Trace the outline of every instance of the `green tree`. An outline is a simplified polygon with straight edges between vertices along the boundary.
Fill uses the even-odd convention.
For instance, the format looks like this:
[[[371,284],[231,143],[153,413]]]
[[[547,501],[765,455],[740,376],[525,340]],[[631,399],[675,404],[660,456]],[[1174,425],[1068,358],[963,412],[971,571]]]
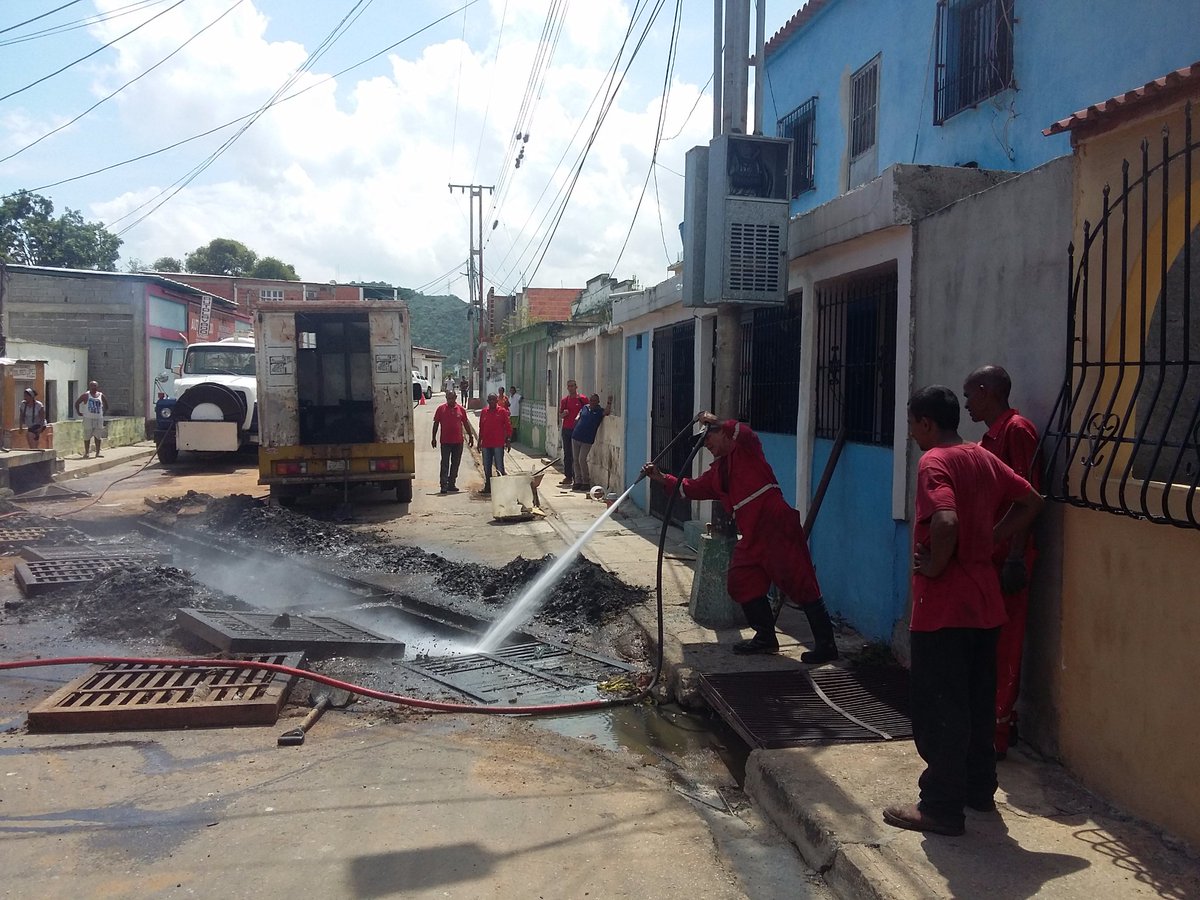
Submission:
[[[263,257],[256,262],[248,274],[257,278],[299,281],[300,279],[295,269],[291,264],[287,264],[274,257]]]
[[[48,198],[24,190],[0,199],[0,260],[18,264],[111,271],[115,271],[122,241],[100,223],[85,221],[80,211],[68,209],[58,218],[53,217],[54,205]]]
[[[184,263],[185,270],[190,273],[215,275],[244,276],[249,274],[257,261],[257,254],[240,242],[230,239],[218,238],[186,255]]]
[[[182,273],[184,270],[182,261],[173,257],[165,256],[159,258],[154,261],[151,267],[153,271],[163,272]]]

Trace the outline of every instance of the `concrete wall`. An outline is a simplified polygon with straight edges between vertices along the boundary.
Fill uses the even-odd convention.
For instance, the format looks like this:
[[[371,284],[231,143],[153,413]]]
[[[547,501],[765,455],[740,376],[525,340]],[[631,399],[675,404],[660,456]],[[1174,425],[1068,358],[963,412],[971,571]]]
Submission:
[[[87,386],[88,354],[86,349],[48,344],[10,338],[7,342],[8,354],[15,358],[46,360],[44,374],[46,382],[54,381],[53,406],[48,389],[40,399],[47,405],[48,415],[55,413],[50,422],[65,421],[76,417],[73,405],[74,401]],[[69,386],[72,381],[79,387],[74,395],[70,395]]]
[[[1200,19],[1200,0],[1140,0],[1135,14],[1126,0],[1056,0],[1052,3],[1018,2],[1014,41],[1014,76],[1020,90],[1004,92],[954,116],[940,126],[933,126],[933,41],[936,19],[936,2],[898,3],[892,0],[829,0],[806,26],[766,56],[770,86],[764,115],[767,133],[774,134],[776,121],[813,96],[817,96],[815,187],[793,203],[793,212],[808,210],[846,190],[850,74],[878,54],[881,58],[878,117],[878,171],[896,162],[953,166],[972,161],[985,168],[1027,170],[1071,151],[1067,136],[1043,137],[1042,129],[1078,110],[1139,86],[1200,58],[1195,25]]]
[[[145,415],[148,404],[147,363],[145,356],[145,297],[143,284],[134,278],[102,278],[10,272],[3,313],[6,336],[33,342],[67,344],[86,348],[88,352],[88,380],[96,380],[108,398],[112,415]]]
[[[107,438],[101,442],[104,447],[128,446],[147,439],[146,429],[147,421],[142,417],[131,416],[127,417],[106,417]],[[83,426],[81,418],[55,424],[54,447],[60,456],[82,452],[83,442]]]

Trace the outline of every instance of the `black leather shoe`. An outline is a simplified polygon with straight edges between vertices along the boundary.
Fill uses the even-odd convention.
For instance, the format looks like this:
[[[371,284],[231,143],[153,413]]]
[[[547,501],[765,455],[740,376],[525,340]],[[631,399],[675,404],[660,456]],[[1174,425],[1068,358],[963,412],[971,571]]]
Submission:
[[[744,654],[762,654],[777,653],[779,649],[778,641],[765,639],[755,634],[752,638],[737,642],[732,647],[733,653]]]
[[[961,836],[966,831],[961,817],[956,821],[934,817],[914,805],[905,807],[894,806],[883,809],[883,819],[887,824],[900,828],[949,836]]]
[[[986,797],[972,800],[968,799],[966,802],[966,806],[971,809],[979,812],[988,813],[995,812],[997,809],[996,803],[993,797]]]

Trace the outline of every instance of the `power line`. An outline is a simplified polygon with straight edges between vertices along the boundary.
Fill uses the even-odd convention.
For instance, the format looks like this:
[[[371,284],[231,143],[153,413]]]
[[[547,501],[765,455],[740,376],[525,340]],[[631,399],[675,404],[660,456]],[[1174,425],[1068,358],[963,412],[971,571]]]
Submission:
[[[54,77],[110,47],[126,37],[138,31],[157,19],[181,5],[186,0],[178,0],[174,4],[153,16],[129,31],[85,55],[50,73],[26,85],[0,97],[0,103]]]
[[[89,16],[13,38],[0,42],[0,47],[18,44],[46,37],[55,36],[116,19],[149,8],[162,5],[170,0],[136,0],[138,1],[115,9],[107,13]]]
[[[482,151],[491,102],[493,96],[496,78],[490,79],[488,94],[476,152],[475,162],[473,166],[471,180],[474,181]],[[498,33],[495,53],[493,59],[493,68],[498,70],[498,63],[505,25],[507,16],[508,0],[505,0]]]
[[[457,123],[460,101],[462,78],[462,61],[466,44],[465,36],[467,23],[466,12],[464,8],[462,29],[459,52],[454,114],[452,122],[452,139],[450,151],[448,155],[448,168],[452,168],[456,145]]]
[[[70,120],[37,138],[23,147],[0,159],[1,164],[32,148],[44,140],[74,124],[103,104],[168,61],[192,42],[227,16],[246,0],[235,0],[232,6],[211,22],[199,30],[165,57],[94,104]]]
[[[0,30],[0,34],[8,32],[40,20],[80,2],[82,0],[70,0],[66,3],[45,13],[7,27]]]
[[[39,192],[113,170],[170,151],[193,141],[209,136],[255,116],[258,112],[251,112],[238,117],[223,124],[180,140],[168,145],[94,170],[29,189],[30,192]],[[462,6],[449,12],[406,36],[363,59],[276,101],[272,106],[294,99],[372,61],[479,2],[481,0],[469,0]]]

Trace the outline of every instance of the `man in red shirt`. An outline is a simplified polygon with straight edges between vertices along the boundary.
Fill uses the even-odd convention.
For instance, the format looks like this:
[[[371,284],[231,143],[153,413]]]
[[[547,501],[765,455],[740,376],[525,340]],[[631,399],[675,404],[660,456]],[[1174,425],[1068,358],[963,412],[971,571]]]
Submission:
[[[575,476],[573,460],[572,435],[579,413],[588,403],[587,398],[578,392],[577,383],[572,379],[567,382],[567,394],[559,401],[558,418],[560,426],[564,477],[560,483],[564,485],[573,485]]]
[[[1017,720],[1015,705],[1019,690],[1023,645],[1028,609],[1028,582],[1036,556],[1031,534],[1019,533],[997,547],[993,559],[999,578],[1008,618],[1001,628],[997,649],[997,691],[995,705],[996,722],[994,743],[997,759],[1004,759],[1016,734]],[[1038,490],[1040,486],[1040,474],[1035,463],[1038,441],[1036,426],[1009,405],[1011,378],[1002,367],[986,366],[973,371],[966,379],[963,390],[971,421],[987,423],[988,429],[980,443]]]
[[[733,645],[736,653],[777,653],[779,646],[775,631],[775,617],[766,593],[772,583],[804,610],[814,637],[814,649],[801,654],[804,663],[824,663],[838,658],[833,626],[821,594],[799,514],[785,499],[755,433],[746,424],[730,420],[723,423],[706,411],[697,419],[708,428],[704,446],[716,459],[700,479],[683,478],[681,489],[684,496],[691,500],[718,499],[742,535],[734,548],[727,577],[727,592],[740,605],[749,625],[756,631],[754,637]],[[647,462],[642,473],[673,491],[678,479]]]
[[[439,494],[455,493],[459,492],[456,481],[464,445],[464,432],[469,446],[474,446],[475,433],[463,407],[458,403],[455,391],[447,391],[445,395],[446,401],[435,411],[432,430],[432,447],[438,448],[438,433],[440,427],[442,435]]]
[[[499,406],[498,394],[488,394],[487,399],[487,406],[480,412],[479,436],[485,479],[482,494],[490,494],[490,483],[493,464],[501,476],[506,475],[503,458],[504,451],[511,440],[512,432],[511,420],[508,410]]]
[[[909,433],[924,453],[919,463],[915,488],[914,555],[910,645],[913,731],[917,750],[927,766],[919,781],[920,803],[910,806],[892,806],[883,810],[884,821],[896,827],[958,836],[964,832],[964,806],[983,811],[995,810],[996,762],[993,747],[997,636],[1005,617],[1004,603],[991,561],[995,544],[1029,528],[1043,501],[1030,485],[980,445],[964,442],[958,433],[960,408],[954,391],[936,384],[915,392],[909,402]]]

